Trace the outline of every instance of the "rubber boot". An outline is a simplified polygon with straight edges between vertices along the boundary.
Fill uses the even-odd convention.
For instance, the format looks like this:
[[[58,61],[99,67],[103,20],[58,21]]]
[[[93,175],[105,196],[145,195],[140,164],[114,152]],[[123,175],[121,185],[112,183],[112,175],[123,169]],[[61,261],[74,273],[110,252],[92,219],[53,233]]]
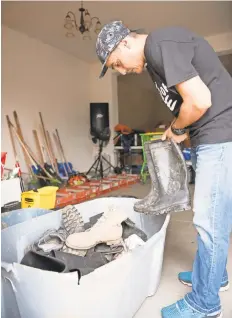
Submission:
[[[38,269],[62,273],[68,272],[68,268],[64,262],[49,256],[41,254],[41,253],[33,251],[30,251],[26,253],[21,262],[22,265],[27,265],[25,266],[33,267]]]
[[[156,174],[151,155],[149,147],[150,142],[145,142],[144,145],[144,149],[147,161],[148,170],[150,175],[151,183],[151,188],[149,193],[146,197],[141,200],[136,202],[134,205],[134,209],[136,212],[145,213],[146,213],[146,210],[151,206],[155,205],[156,202],[158,198],[157,187],[157,178]]]
[[[70,268],[67,266],[70,264],[68,264],[61,259],[55,258],[56,257],[46,255],[41,252],[30,251],[25,254],[25,255],[20,263],[20,264],[42,270],[66,274],[65,273],[77,272],[78,280],[78,284],[79,284],[81,276],[81,272],[79,268],[73,266]],[[56,252],[52,251],[52,255],[56,256],[55,255]]]
[[[124,240],[128,238],[134,234],[139,237],[145,242],[148,240],[147,236],[142,230],[137,227],[135,223],[128,218],[123,223],[122,221],[123,232],[122,237]]]
[[[178,212],[191,209],[191,201],[188,186],[188,178],[187,167],[182,153],[179,147],[175,142],[166,140],[165,141],[155,140],[148,144],[152,161],[152,165],[150,161],[148,168],[150,173],[150,171],[153,165],[155,172],[152,170],[151,179],[152,177],[152,193],[149,197],[149,200],[144,202],[143,211],[141,209],[141,205],[138,212],[148,214],[158,215],[161,214],[174,212]]]

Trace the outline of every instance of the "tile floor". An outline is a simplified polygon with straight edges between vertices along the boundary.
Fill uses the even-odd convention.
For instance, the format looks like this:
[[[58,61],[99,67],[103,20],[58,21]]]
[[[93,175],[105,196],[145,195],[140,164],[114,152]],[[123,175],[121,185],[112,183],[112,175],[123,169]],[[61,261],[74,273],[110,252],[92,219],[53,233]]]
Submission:
[[[192,262],[193,262],[196,249],[196,233],[194,228],[192,225],[192,211],[172,215],[171,221],[167,233],[166,244],[164,258],[163,271],[159,288],[155,296],[148,298],[134,317],[135,318],[160,318],[160,311],[162,307],[173,303],[184,296],[190,289],[179,282],[177,278],[178,273],[181,271],[191,270]],[[131,195],[142,198],[150,191],[150,184],[141,185],[140,183],[135,185],[112,192],[110,195]],[[223,307],[224,314],[223,318],[232,318],[232,285],[229,291],[220,294]],[[232,281],[232,236],[231,239],[228,262],[228,269],[231,283]]]

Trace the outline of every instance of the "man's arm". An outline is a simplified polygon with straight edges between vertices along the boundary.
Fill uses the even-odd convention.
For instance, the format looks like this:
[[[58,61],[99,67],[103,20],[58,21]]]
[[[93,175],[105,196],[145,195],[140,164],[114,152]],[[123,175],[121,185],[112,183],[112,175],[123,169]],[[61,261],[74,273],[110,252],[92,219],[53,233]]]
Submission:
[[[183,101],[180,110],[179,115],[175,122],[172,126],[177,129],[185,128],[186,127],[199,120],[205,113],[212,104],[211,99],[211,94],[209,89],[204,83],[198,75],[186,81],[178,84],[176,86],[177,91],[181,94]]]

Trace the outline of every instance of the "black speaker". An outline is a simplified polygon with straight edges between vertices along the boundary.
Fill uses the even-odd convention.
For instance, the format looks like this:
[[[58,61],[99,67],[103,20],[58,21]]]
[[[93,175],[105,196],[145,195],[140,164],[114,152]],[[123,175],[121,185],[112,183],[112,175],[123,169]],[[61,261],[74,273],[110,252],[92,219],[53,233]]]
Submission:
[[[90,172],[94,172],[93,178],[97,178],[100,176],[101,180],[106,174],[110,173],[112,168],[116,173],[121,173],[120,169],[114,167],[108,159],[106,159],[102,153],[103,151],[103,147],[107,145],[110,139],[111,134],[109,124],[109,103],[90,103],[90,132],[92,136],[92,141],[95,143],[99,142],[99,150],[98,155],[96,159],[86,174],[87,176]],[[107,165],[107,168],[104,166]]]
[[[91,129],[90,127],[91,133],[92,135],[96,135],[100,134],[108,128],[109,128],[109,104],[107,103],[90,103],[90,123]]]

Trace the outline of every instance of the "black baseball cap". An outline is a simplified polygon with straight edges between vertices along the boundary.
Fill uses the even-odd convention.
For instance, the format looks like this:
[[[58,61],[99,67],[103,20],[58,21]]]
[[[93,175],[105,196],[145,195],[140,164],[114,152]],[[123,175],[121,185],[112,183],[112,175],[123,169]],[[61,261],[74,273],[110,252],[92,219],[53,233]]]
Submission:
[[[96,43],[96,52],[98,56],[99,59],[103,65],[102,70],[99,77],[102,78],[105,74],[107,72],[108,68],[106,65],[109,56],[118,45],[128,34],[132,32],[136,32],[135,30],[133,31],[128,28],[124,25],[123,25],[122,21],[114,21],[105,25],[104,26],[98,36]]]

